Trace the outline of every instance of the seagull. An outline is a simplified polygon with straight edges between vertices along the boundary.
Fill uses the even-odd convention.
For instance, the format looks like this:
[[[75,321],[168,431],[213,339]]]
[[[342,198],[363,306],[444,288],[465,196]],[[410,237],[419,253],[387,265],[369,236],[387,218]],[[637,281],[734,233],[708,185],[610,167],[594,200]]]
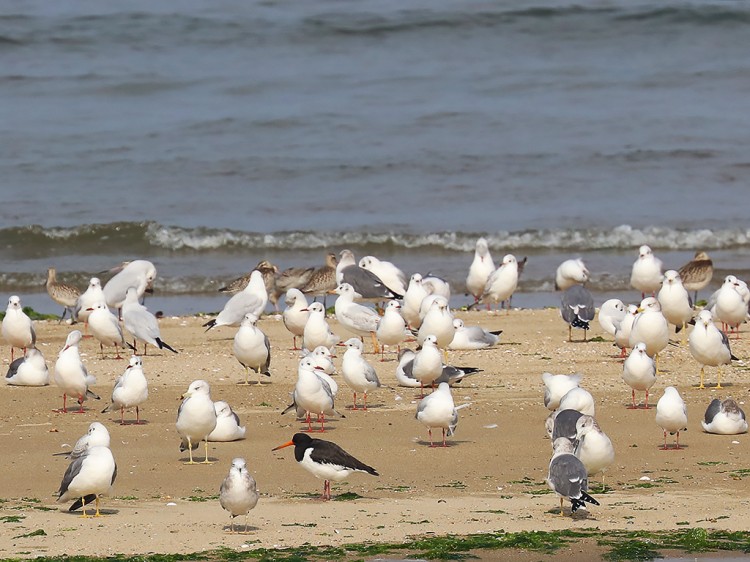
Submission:
[[[33,346],[36,341],[36,334],[31,320],[27,314],[23,311],[19,296],[14,295],[9,298],[5,316],[2,321],[1,331],[3,336],[11,346],[11,363],[14,359],[14,348],[22,348],[25,355],[27,348]]]
[[[323,304],[316,302],[312,302],[304,311],[309,312],[309,316],[303,331],[303,347],[307,349],[313,349],[322,345],[329,348],[339,343],[340,339],[331,329],[325,318],[325,310]]]
[[[216,442],[227,442],[245,439],[246,430],[245,426],[240,426],[240,420],[238,415],[233,411],[228,403],[224,401],[217,401],[213,404],[216,417],[216,425],[214,429],[207,437],[207,441]]]
[[[639,312],[636,305],[631,304],[626,307],[626,315],[616,328],[614,333],[615,343],[621,350],[620,358],[624,358],[626,348],[630,347],[630,334],[632,330],[632,326],[635,319]]]
[[[449,384],[446,382],[441,382],[436,390],[431,394],[422,398],[418,405],[415,418],[428,427],[428,433],[430,441],[430,447],[434,447],[432,436],[432,428],[442,428],[443,447],[447,447],[446,440],[446,436],[452,436],[455,432],[458,422],[458,409],[468,406],[470,404],[465,404],[458,407],[455,406]]]
[[[574,453],[586,467],[588,477],[602,472],[602,480],[605,471],[615,460],[615,452],[610,439],[601,429],[593,416],[583,415],[576,421],[577,439]]]
[[[67,413],[66,400],[68,394],[76,397],[80,407],[78,413],[83,413],[83,402],[89,397],[99,400],[98,396],[89,389],[90,385],[95,384],[96,380],[93,376],[89,375],[81,360],[78,346],[82,337],[80,330],[74,330],[68,334],[64,348],[60,352],[54,368],[54,381],[63,391],[63,407],[61,412]]]
[[[314,365],[321,368],[323,373],[330,375],[334,374],[336,371],[335,366],[332,360],[333,355],[328,347],[322,346],[317,346],[311,353],[304,349],[302,357],[309,357],[313,360]],[[334,389],[334,395],[336,392]]]
[[[453,325],[455,330],[453,338],[447,349],[456,350],[468,350],[485,349],[496,345],[499,341],[502,330],[492,331],[486,330],[480,326],[465,326],[463,320],[457,318],[453,320]]]
[[[362,356],[363,350],[363,343],[357,338],[351,338],[344,343],[347,349],[343,356],[342,369],[342,375],[347,384],[352,388],[354,393],[352,410],[357,410],[357,392],[363,393],[364,397],[363,402],[363,409],[367,411],[367,394],[368,390],[373,390],[380,387],[381,385],[375,370]]]
[[[375,310],[354,302],[355,290],[349,283],[344,282],[333,291],[340,296],[335,301],[335,312],[337,320],[348,330],[360,336],[370,334],[372,339],[375,354],[379,352],[379,347],[376,336],[376,332],[380,321],[380,317]]]
[[[411,276],[408,287],[403,299],[402,314],[408,325],[417,330],[421,324],[420,309],[422,302],[429,294],[423,284],[423,278],[421,274],[416,273]]]
[[[581,258],[565,260],[556,270],[555,285],[555,290],[559,290],[564,291],[576,284],[583,285],[589,280],[590,274],[585,264]]]
[[[271,357],[271,348],[268,336],[256,326],[258,318],[252,313],[247,313],[243,319],[241,325],[234,338],[233,345],[233,354],[246,371],[245,385],[249,384],[249,375],[250,369],[255,370],[258,375],[263,374],[270,377],[269,369]],[[262,384],[259,379],[258,384]]]
[[[261,273],[266,291],[269,299],[272,303],[278,312],[276,277],[279,273],[278,267],[266,260],[261,260],[252,271],[257,270]],[[244,290],[250,282],[252,272],[250,272],[230,282],[225,286],[219,289],[219,292],[234,295]]]
[[[144,342],[144,356],[146,353],[146,345],[150,344],[161,349],[167,349],[176,354],[178,352],[160,338],[160,332],[157,319],[145,306],[139,303],[136,290],[132,287],[128,290],[126,298],[122,306],[122,315],[124,326],[134,336],[134,349],[138,339]]]
[[[737,358],[732,353],[727,335],[716,327],[713,321],[713,316],[709,310],[704,309],[698,314],[695,325],[688,338],[689,349],[692,356],[701,364],[700,383],[699,389],[704,389],[704,366],[718,366],[718,380],[716,388],[721,388],[722,365],[726,365]]]
[[[397,345],[397,353],[400,352],[400,343],[403,342],[407,335],[406,330],[406,322],[400,312],[401,306],[398,301],[392,300],[387,303],[383,316],[379,322],[376,334],[378,340],[381,346],[381,361],[384,361],[384,351],[386,346]]]
[[[107,446],[98,445],[88,448],[82,455],[71,462],[64,475],[58,493],[58,503],[66,502],[75,499],[76,501],[69,507],[68,511],[73,511],[79,508],[83,509],[83,517],[89,517],[86,512],[86,503],[96,502],[95,518],[101,516],[99,508],[100,495],[108,495],[117,475],[117,467],[111,451]]]
[[[338,284],[336,278],[336,269],[338,262],[335,254],[327,253],[325,260],[325,265],[319,268],[312,270],[310,276],[305,283],[298,287],[305,295],[309,295],[315,297],[323,297],[324,301],[323,305],[325,309],[325,298]]]
[[[679,269],[679,274],[687,291],[694,291],[693,303],[697,301],[697,295],[698,291],[704,289],[711,281],[713,274],[713,262],[705,251],[697,251],[693,259]]]
[[[715,303],[712,307],[706,306],[706,308],[711,310],[717,320],[737,330],[737,338],[739,338],[739,325],[746,321],[748,310],[748,302],[742,293],[746,291],[747,285],[743,287],[741,282],[734,276],[731,275],[726,277],[725,281],[722,286],[717,292],[715,296]]]
[[[634,347],[636,343],[643,342],[646,346],[646,350],[649,356],[654,357],[658,374],[658,355],[662,350],[666,348],[669,342],[669,329],[667,321],[661,311],[661,307],[657,299],[653,297],[647,297],[641,303],[639,308],[640,312],[634,319],[629,338],[630,347]]]
[[[635,401],[635,391],[645,391],[645,409],[649,409],[648,402],[649,390],[654,384],[656,380],[656,368],[654,359],[649,356],[646,351],[646,346],[643,342],[639,342],[633,348],[623,365],[622,380],[632,388],[632,406],[628,409],[637,409]]]
[[[56,276],[56,268],[50,267],[47,272],[47,280],[45,284],[47,292],[52,300],[65,307],[59,321],[62,322],[68,312],[73,319],[73,311],[78,299],[80,295],[79,289],[70,285],[64,284],[57,281]]]
[[[484,289],[490,276],[495,270],[495,265],[489,250],[488,244],[485,238],[479,238],[476,242],[474,257],[466,280],[466,289],[474,298],[474,304],[477,304],[484,291]]]
[[[507,310],[509,313],[510,307],[510,300],[517,287],[519,274],[519,268],[515,256],[511,254],[505,255],[501,264],[489,277],[479,301],[488,305],[508,302]]]
[[[106,427],[101,422],[92,422],[89,426],[87,432],[78,439],[71,451],[60,453],[55,453],[55,455],[64,455],[69,459],[76,459],[80,457],[90,448],[98,446],[110,447],[110,434]]]
[[[311,422],[311,414],[316,414],[321,425],[320,431],[324,432],[325,415],[339,415],[334,408],[334,395],[328,382],[317,373],[323,373],[323,367],[317,367],[311,358],[305,357],[300,360],[298,371],[298,378],[293,393],[293,403],[297,409],[301,409],[307,412],[306,420],[308,425],[308,431],[312,431]],[[282,414],[289,410],[288,408]]]
[[[107,307],[106,299],[103,292],[99,278],[92,277],[85,292],[80,295],[72,312],[73,317],[75,320],[84,322],[84,330],[88,329],[88,318],[92,309],[101,304]]]
[[[428,273],[422,280],[423,285],[429,294],[439,295],[446,299],[446,301],[450,301],[451,295],[451,291],[449,282],[441,277]]]
[[[239,325],[246,314],[251,313],[260,318],[265,308],[268,301],[268,296],[262,274],[260,271],[255,270],[251,273],[249,282],[243,291],[236,294],[227,302],[222,310],[216,318],[211,320],[203,325],[207,331],[215,327],[224,326],[235,326]]]
[[[373,256],[365,256],[359,262],[359,267],[371,272],[381,280],[385,286],[395,294],[400,296],[404,295],[407,288],[407,284],[406,277],[402,270],[389,261],[380,260]]]
[[[713,399],[710,403],[706,411],[704,418],[701,422],[703,428],[706,432],[715,434],[730,435],[745,433],[748,431],[748,425],[744,411],[739,406],[733,399],[729,398],[723,400]]]
[[[121,415],[121,425],[125,425],[124,418],[124,409],[135,407],[136,411],[136,424],[140,424],[139,410],[139,406],[145,402],[148,397],[148,384],[142,366],[142,358],[138,356],[134,355],[129,359],[129,364],[126,368],[123,374],[118,377],[115,383],[111,399],[111,404],[104,409],[101,413],[105,413],[113,410],[119,407]]]
[[[584,329],[584,342],[587,338],[587,332],[589,328],[589,322],[593,320],[595,315],[595,309],[592,296],[588,290],[581,285],[572,285],[562,295],[560,311],[562,318],[569,324],[569,342],[573,341],[572,338],[572,328]]]
[[[213,464],[208,457],[208,436],[218,424],[213,402],[210,396],[210,386],[205,380],[195,380],[190,384],[186,393],[182,395],[182,402],[178,410],[176,425],[177,432],[181,437],[180,451],[189,450],[189,461],[185,464],[197,464],[193,459],[192,450],[198,447],[201,440],[205,442],[205,460],[200,462],[204,464]]]
[[[595,505],[600,505],[598,501],[588,494],[588,477],[586,469],[581,460],[573,454],[574,447],[571,441],[562,437],[555,440],[553,447],[553,455],[550,462],[547,480],[548,485],[560,498],[560,515],[563,516],[563,499],[568,498],[572,505],[571,512],[575,513],[581,507],[585,508],[585,502]]]
[[[572,389],[579,387],[582,376],[581,374],[566,375],[562,374],[556,375],[546,372],[542,374],[542,380],[545,386],[544,403],[545,407],[550,410],[557,410],[560,405],[560,401],[565,394]]]
[[[340,287],[343,284],[349,284],[353,289],[353,293],[357,294],[363,299],[375,299],[379,300],[396,299],[402,299],[402,294],[396,293],[386,286],[384,282],[375,274],[357,265],[353,253],[347,249],[341,250],[339,262],[336,267],[336,281]]]
[[[413,372],[414,358],[416,354],[411,349],[404,349],[399,354],[399,363],[395,372],[396,378],[400,386],[412,388],[418,388],[421,384],[419,380],[414,377]],[[451,386],[460,383],[465,377],[482,371],[482,369],[471,367],[457,367],[449,365],[442,365],[442,372],[435,381],[436,385],[446,381]]]
[[[423,396],[425,384],[429,384],[433,386],[436,380],[442,373],[443,367],[441,354],[436,344],[436,337],[433,335],[428,335],[424,340],[422,344],[422,349],[417,352],[413,360],[412,373],[413,377],[419,381]]]
[[[676,333],[683,329],[683,346],[685,343],[684,336],[687,323],[693,318],[693,305],[688,292],[684,287],[678,272],[674,270],[669,270],[665,272],[662,286],[658,293],[657,298],[661,307],[662,313],[669,323],[675,325],[676,329]]]
[[[650,247],[646,245],[642,245],[639,249],[639,257],[634,263],[632,269],[630,283],[632,287],[641,292],[642,300],[647,292],[654,294],[662,284],[662,262],[654,256]]]
[[[8,385],[28,386],[45,386],[49,384],[49,374],[46,362],[41,352],[35,347],[28,347],[25,355],[16,359],[10,364],[5,380]]]
[[[247,515],[257,504],[259,496],[254,478],[249,473],[246,467],[246,462],[244,458],[234,458],[229,472],[221,484],[219,492],[219,501],[222,508],[230,513],[230,532],[234,534],[234,517],[245,514],[245,532],[248,528],[247,521]]]
[[[453,340],[456,330],[453,321],[454,319],[448,305],[448,301],[442,297],[437,297],[432,303],[420,326],[417,336],[417,341],[420,346],[428,335],[433,335],[436,339],[436,344],[438,348],[445,350]]]
[[[612,336],[614,336],[620,324],[627,314],[624,303],[619,299],[609,299],[603,303],[599,309],[598,316],[598,321],[603,330]]]
[[[87,309],[89,313],[88,324],[92,334],[100,343],[100,349],[103,359],[104,355],[103,346],[114,346],[116,350],[116,359],[123,359],[120,355],[118,346],[123,348],[128,347],[134,351],[136,351],[135,347],[126,342],[118,320],[116,316],[110,312],[109,308],[104,303],[100,303]]]
[[[664,393],[657,403],[656,414],[656,423],[663,429],[664,437],[664,441],[663,450],[667,450],[666,436],[668,431],[672,435],[676,434],[676,444],[675,451],[681,448],[679,444],[679,435],[680,431],[687,430],[687,407],[679,393],[675,387],[670,386],[665,388]]]
[[[285,298],[286,307],[282,314],[283,323],[288,331],[292,333],[293,337],[293,350],[298,350],[296,342],[296,338],[304,335],[304,329],[310,315],[307,301],[303,293],[299,289],[291,288],[287,290]]]
[[[570,390],[560,399],[560,403],[558,409],[562,410],[567,409],[574,409],[586,415],[595,416],[595,402],[591,394],[583,388],[575,387]]]
[[[296,433],[290,441],[271,449],[275,451],[293,445],[295,449],[295,458],[298,463],[317,478],[324,478],[324,490],[322,500],[331,500],[330,480],[338,482],[345,480],[352,472],[365,472],[375,476],[379,475],[375,469],[363,463],[355,458],[333,442],[312,438],[308,435],[303,433]]]
[[[134,287],[137,295],[136,300],[140,300],[144,293],[153,291],[153,283],[157,274],[154,264],[146,260],[134,260],[126,265],[113,277],[104,285],[103,292],[107,305],[115,309],[120,309],[126,300],[127,292],[130,287]]]
[[[577,437],[577,430],[576,423],[584,414],[576,410],[569,409],[563,410],[556,410],[549,415],[545,422],[545,427],[552,444],[560,437],[564,437],[574,442]]]

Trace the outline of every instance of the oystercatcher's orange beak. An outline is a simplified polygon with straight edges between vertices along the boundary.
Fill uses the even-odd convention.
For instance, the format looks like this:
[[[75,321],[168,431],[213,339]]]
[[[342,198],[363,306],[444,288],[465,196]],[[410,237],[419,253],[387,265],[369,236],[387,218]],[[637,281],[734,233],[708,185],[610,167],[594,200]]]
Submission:
[[[290,441],[286,443],[276,447],[271,450],[274,451],[290,446],[294,445],[293,441]]]

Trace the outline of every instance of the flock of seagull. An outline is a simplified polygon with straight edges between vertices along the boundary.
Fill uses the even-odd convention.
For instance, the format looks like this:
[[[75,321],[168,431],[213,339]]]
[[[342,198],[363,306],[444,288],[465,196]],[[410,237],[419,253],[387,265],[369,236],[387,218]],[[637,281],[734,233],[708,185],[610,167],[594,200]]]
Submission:
[[[338,257],[330,253],[321,268],[290,268],[282,272],[266,261],[220,290],[232,295],[219,314],[204,325],[206,331],[222,326],[238,326],[231,351],[245,370],[245,384],[250,384],[250,373],[271,377],[272,344],[257,324],[269,301],[278,309],[279,298],[284,295],[283,323],[292,336],[294,350],[301,339],[301,357],[289,407],[313,432],[313,416],[323,433],[326,417],[342,417],[334,405],[338,392],[332,348],[345,346],[340,375],[353,394],[353,409],[367,409],[367,396],[381,386],[376,370],[364,355],[364,337],[371,338],[374,353],[384,358],[385,348],[397,348],[396,379],[400,385],[422,389],[414,418],[427,427],[430,446],[435,446],[432,429],[440,429],[443,447],[456,430],[460,409],[471,404],[455,405],[450,388],[479,369],[447,365],[447,350],[474,350],[496,346],[501,334],[455,320],[449,306],[450,285],[439,277],[414,273],[409,280],[395,265],[368,255],[357,263],[351,250],[343,250]],[[704,289],[710,281],[714,266],[703,251],[679,271],[665,271],[648,246],[642,246],[632,270],[631,285],[644,294],[637,307],[612,298],[600,307],[598,321],[622,350],[632,349],[623,364],[622,378],[632,389],[632,408],[637,408],[635,393],[646,391],[644,408],[648,409],[649,391],[657,379],[659,354],[669,343],[669,324],[684,332],[694,323],[687,340],[691,354],[701,366],[701,389],[706,365],[720,367],[717,388],[721,388],[721,367],[734,359],[727,334],[716,327],[715,320],[739,332],[739,325],[747,320],[750,295],[746,284],[730,274],[697,315],[689,292]],[[47,292],[70,313],[104,347],[134,351],[125,372],[116,380],[106,412],[119,409],[123,425],[125,409],[135,408],[136,423],[140,423],[139,407],[149,398],[141,356],[135,354],[138,343],[179,353],[161,338],[157,318],[141,303],[145,293],[152,290],[157,268],[145,259],[122,264],[104,286],[93,276],[85,293],[57,281],[54,267],[48,271]],[[582,376],[544,373],[545,405],[552,412],[545,423],[553,448],[547,482],[560,498],[561,515],[564,499],[570,500],[573,514],[587,503],[599,505],[588,493],[588,477],[605,471],[615,458],[613,445],[595,420],[595,400],[580,384]],[[99,496],[107,494],[118,474],[105,426],[95,421],[70,453],[71,462],[60,484],[58,502],[75,500],[69,510],[84,509],[94,501],[99,516]],[[209,463],[207,442],[243,439],[246,431],[227,402],[211,400],[209,383],[198,379],[188,386],[177,414],[176,429],[181,438],[180,451],[188,451],[188,464],[195,464],[192,451],[205,443],[205,463]],[[37,347],[33,323],[23,311],[19,296],[10,297],[1,333],[11,347],[11,362],[6,383],[36,387],[50,383],[46,362]],[[479,238],[465,285],[477,305],[509,307],[525,262],[508,253],[496,268],[485,239]],[[324,482],[324,499],[330,499],[330,481],[342,481],[355,471],[378,475],[376,470],[356,459],[334,443],[299,433],[275,450],[294,445],[296,462]],[[581,259],[563,261],[555,274],[555,287],[562,292],[560,313],[570,328],[587,331],[596,311],[586,285],[591,275]],[[64,394],[61,412],[67,412],[67,396],[77,400],[80,412],[86,399],[100,399],[90,388],[97,381],[87,371],[77,348],[83,332],[72,330],[54,365],[53,378]],[[258,503],[257,487],[242,458],[235,458],[220,490],[220,502],[233,519],[249,512]],[[702,424],[707,432],[730,434],[748,431],[744,413],[733,399],[711,401]],[[668,448],[666,434],[678,434],[687,427],[687,409],[675,387],[667,387],[656,405],[656,422],[664,431],[664,449]],[[325,305],[307,298],[338,294],[334,308],[339,325],[357,336],[343,342],[327,322]],[[385,303],[381,314],[361,301]],[[417,341],[417,350],[400,349],[404,341]],[[15,359],[15,348],[23,349],[24,355]]]

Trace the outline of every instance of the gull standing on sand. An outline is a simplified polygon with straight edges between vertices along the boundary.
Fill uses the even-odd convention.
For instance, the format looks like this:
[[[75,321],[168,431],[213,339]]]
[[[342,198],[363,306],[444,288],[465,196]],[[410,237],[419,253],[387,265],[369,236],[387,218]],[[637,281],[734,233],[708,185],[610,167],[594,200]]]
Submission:
[[[141,357],[134,355],[130,358],[129,364],[126,368],[123,374],[118,377],[114,386],[111,398],[111,404],[104,409],[101,413],[105,413],[120,408],[121,418],[120,424],[125,426],[124,417],[124,409],[135,407],[136,411],[136,425],[141,424],[139,413],[139,406],[147,400],[148,396],[148,383],[143,370]]]
[[[138,340],[144,341],[144,355],[146,355],[146,345],[150,344],[159,349],[167,349],[176,354],[178,352],[161,339],[158,321],[154,315],[143,305],[138,302],[138,298],[136,290],[131,287],[127,292],[126,298],[122,306],[122,317],[125,328],[134,336],[134,351]]]
[[[66,400],[68,395],[76,397],[80,407],[78,413],[84,413],[83,402],[90,397],[99,400],[98,396],[90,390],[89,386],[96,383],[96,378],[89,374],[81,360],[78,346],[82,338],[80,330],[74,330],[68,334],[65,345],[59,354],[54,369],[54,381],[63,391],[63,407],[61,412],[67,413]]]
[[[519,274],[518,264],[515,256],[511,254],[505,255],[501,264],[489,277],[482,295],[479,302],[490,304],[494,303],[502,309],[502,303],[508,302],[507,311],[510,311],[510,300],[517,287]]]
[[[216,318],[211,320],[203,325],[207,331],[215,327],[224,326],[235,326],[239,325],[246,314],[251,313],[260,318],[265,308],[268,301],[268,297],[262,275],[260,271],[255,270],[251,273],[249,282],[243,291],[236,294],[227,302],[222,310]]]
[[[334,395],[327,381],[317,374],[323,372],[322,367],[317,367],[311,358],[306,357],[300,360],[298,371],[298,378],[292,395],[293,403],[297,408],[307,412],[306,421],[308,425],[308,431],[312,431],[311,422],[311,414],[316,414],[321,425],[320,431],[324,432],[325,415],[340,415],[334,408]]]
[[[408,287],[403,299],[403,304],[401,312],[408,325],[414,329],[418,329],[421,323],[420,310],[422,302],[429,294],[423,283],[423,278],[421,274],[416,273],[411,276]]]
[[[0,330],[3,336],[11,347],[11,363],[14,359],[14,349],[18,348],[22,349],[25,355],[27,348],[33,346],[36,341],[36,334],[31,320],[27,314],[23,311],[19,296],[14,295],[9,298],[5,316],[2,321],[2,326]]]
[[[419,380],[414,377],[413,371],[415,352],[409,349],[404,349],[399,354],[399,362],[395,372],[396,379],[400,386],[412,388],[418,388],[421,384]],[[438,384],[445,382],[452,386],[459,383],[468,376],[482,371],[482,369],[471,367],[457,367],[449,365],[442,365],[442,372],[434,382]]]
[[[398,295],[404,295],[407,288],[407,281],[404,272],[392,263],[388,261],[380,260],[373,256],[364,256],[359,263],[360,267],[371,272],[375,275],[394,293]]]
[[[322,345],[329,348],[338,344],[341,338],[331,331],[331,329],[325,318],[325,310],[322,303],[316,302],[312,302],[305,311],[310,313],[303,331],[303,348],[310,350]]]
[[[417,341],[420,346],[428,335],[433,335],[436,339],[436,345],[441,349],[446,349],[453,340],[456,330],[453,323],[454,318],[449,308],[447,300],[442,297],[437,297],[432,303],[420,326],[417,336]]]
[[[625,316],[620,323],[616,326],[614,335],[615,343],[621,350],[620,358],[624,358],[626,348],[630,347],[630,335],[632,330],[632,326],[639,311],[636,305],[631,304],[626,307],[626,312]]]
[[[465,326],[464,321],[457,318],[453,320],[453,325],[455,329],[454,336],[447,349],[456,350],[470,350],[485,349],[496,345],[499,341],[502,330],[492,331],[486,330],[480,326]]]
[[[679,432],[687,429],[687,408],[685,403],[675,387],[671,386],[665,388],[664,393],[657,403],[656,414],[656,423],[663,429],[664,441],[663,450],[667,450],[666,436],[668,431],[672,435],[676,434],[676,445],[675,449],[680,450],[679,439]]]
[[[731,352],[728,336],[715,326],[711,312],[705,309],[697,315],[695,326],[691,332],[688,339],[690,354],[701,364],[700,381],[700,389],[704,389],[704,366],[718,366],[718,380],[716,388],[721,388],[721,381],[722,373],[721,366],[730,364],[731,360],[738,360]]]
[[[73,312],[78,299],[80,295],[79,289],[73,286],[58,282],[56,278],[56,268],[50,267],[47,272],[47,280],[45,285],[48,294],[52,300],[65,307],[59,321],[60,323],[64,319],[67,313],[70,313],[70,317],[73,318]]]
[[[432,428],[441,428],[442,432],[442,443],[443,447],[447,447],[446,440],[446,436],[452,436],[455,432],[458,422],[458,409],[470,405],[465,404],[457,408],[454,403],[453,397],[448,382],[441,382],[435,391],[429,395],[422,398],[418,405],[415,418],[425,425],[428,429],[428,433],[430,442],[430,447],[434,447],[432,436]]]
[[[639,342],[633,348],[631,352],[623,364],[622,380],[632,388],[632,406],[628,409],[637,409],[635,398],[635,391],[645,391],[645,409],[649,408],[648,403],[649,391],[656,381],[656,368],[654,359],[649,356],[646,351],[646,346],[643,342]]]
[[[113,277],[104,285],[103,292],[107,305],[115,309],[120,309],[125,301],[129,288],[134,287],[137,295],[137,300],[141,299],[145,292],[151,292],[153,289],[153,283],[157,274],[154,264],[146,260],[134,260],[126,265]]]
[[[108,446],[99,445],[88,448],[82,455],[71,462],[64,475],[59,489],[57,502],[59,503],[75,500],[67,511],[74,511],[80,508],[84,509],[82,517],[89,517],[86,512],[86,504],[95,501],[96,507],[95,517],[101,516],[99,506],[101,495],[108,495],[117,475],[117,467],[111,451]]]
[[[324,478],[324,490],[322,499],[331,500],[330,480],[338,482],[345,480],[353,471],[366,472],[375,476],[379,475],[375,469],[363,463],[332,442],[312,438],[308,435],[303,433],[296,433],[290,441],[272,449],[274,451],[290,446],[295,446],[295,459],[300,465],[317,478]]]
[[[239,362],[245,369],[246,378],[244,384],[249,384],[249,374],[251,368],[260,376],[261,374],[271,377],[269,370],[271,358],[271,348],[268,336],[256,326],[258,317],[248,312],[242,320],[241,325],[234,338],[233,345],[233,354]],[[258,384],[262,384],[259,378]]]
[[[660,288],[662,281],[662,262],[654,256],[650,247],[646,245],[642,245],[639,249],[639,257],[634,263],[632,269],[630,282],[631,286],[642,293],[642,299],[645,298],[646,293],[650,293],[654,294]]]
[[[667,347],[669,340],[669,328],[668,323],[661,311],[661,307],[657,299],[653,297],[647,297],[641,303],[639,308],[640,312],[634,319],[629,338],[630,348],[641,342],[646,345],[646,350],[650,357],[654,357],[658,374],[658,354]]]
[[[703,428],[707,433],[726,435],[732,435],[744,433],[748,432],[748,425],[744,411],[739,406],[733,399],[729,398],[723,400],[713,399],[710,403],[701,422]]]
[[[339,295],[335,303],[335,315],[340,324],[350,331],[360,336],[370,334],[373,344],[375,353],[379,353],[379,346],[377,341],[376,334],[380,318],[376,311],[372,309],[354,302],[355,294],[354,288],[348,283],[342,283],[336,288],[334,292]]]
[[[67,459],[76,459],[80,457],[90,448],[98,446],[110,447],[110,434],[106,427],[101,422],[92,422],[89,426],[87,432],[78,439],[71,451],[60,453],[55,453],[55,455],[65,455]]]
[[[698,291],[704,289],[711,281],[713,274],[713,262],[705,251],[697,251],[693,259],[679,269],[679,274],[682,280],[684,288],[688,291],[694,291],[693,302],[697,301],[697,295]]]
[[[589,322],[593,320],[596,312],[591,294],[586,288],[581,285],[573,285],[564,291],[561,300],[560,314],[569,326],[569,337],[568,341],[572,343],[572,328],[583,329],[584,333],[583,341],[587,341],[587,332],[589,328]]]
[[[353,410],[357,410],[357,392],[364,394],[363,403],[363,409],[367,411],[367,396],[368,390],[373,390],[380,387],[381,385],[376,372],[372,365],[366,361],[362,355],[363,351],[363,343],[357,338],[351,338],[344,343],[347,349],[343,356],[342,369],[342,375],[347,384],[353,389]]]
[[[379,323],[376,333],[377,338],[381,346],[381,361],[384,361],[384,351],[386,346],[397,345],[397,353],[400,352],[400,344],[405,340],[407,335],[406,328],[406,322],[400,312],[401,306],[398,301],[392,300],[387,303],[384,313]]]
[[[92,277],[85,292],[80,295],[73,310],[73,319],[84,322],[84,330],[88,329],[88,319],[91,312],[97,305],[101,304],[107,307],[107,303],[102,289],[100,280],[96,277]]]
[[[602,483],[606,469],[614,462],[615,452],[610,439],[601,429],[593,416],[583,415],[576,421],[576,443],[574,454],[579,458],[586,468],[588,476],[593,476],[602,471]]]
[[[310,315],[308,308],[308,303],[303,293],[299,289],[291,288],[287,291],[285,298],[285,303],[286,307],[282,314],[283,323],[288,331],[292,333],[293,337],[293,350],[298,350],[295,338],[303,336],[306,323]]]
[[[100,351],[103,359],[104,357],[104,346],[114,346],[116,351],[116,359],[122,359],[119,351],[119,347],[124,348],[129,347],[135,352],[135,347],[126,342],[119,322],[117,318],[104,303],[100,303],[86,310],[90,313],[88,320],[88,324],[92,334],[100,343]]]
[[[588,477],[586,469],[580,459],[573,454],[574,447],[571,441],[562,437],[553,442],[553,454],[549,466],[547,480],[548,486],[560,497],[560,515],[563,516],[563,499],[568,498],[572,505],[571,512],[575,513],[579,508],[585,508],[586,502],[599,506],[599,502],[587,493],[588,487]]]
[[[736,328],[737,339],[739,336],[739,326],[746,321],[748,313],[748,303],[743,293],[747,292],[747,286],[733,275],[726,277],[724,282],[721,287],[715,294],[715,304],[711,307],[707,305],[706,308],[711,310],[716,319],[731,328]]]
[[[609,299],[602,304],[599,310],[597,318],[600,325],[604,331],[612,336],[614,336],[620,324],[626,316],[626,308],[623,302],[619,299]]]
[[[349,249],[343,249],[340,254],[340,258],[336,268],[336,280],[339,286],[343,284],[348,284],[353,288],[353,292],[360,296],[363,299],[374,299],[381,300],[398,299],[402,298],[402,294],[393,291],[375,274],[357,265],[355,259],[354,255]]]
[[[555,290],[565,291],[574,285],[584,285],[590,279],[590,274],[585,264],[581,258],[565,260],[556,270],[555,283]]]
[[[570,375],[561,374],[557,375],[548,372],[542,373],[542,380],[545,386],[544,400],[544,404],[546,408],[553,411],[559,409],[561,399],[566,393],[574,388],[579,387],[582,375],[577,373]]]
[[[223,401],[217,401],[213,403],[217,421],[216,426],[212,432],[207,436],[207,441],[216,442],[228,442],[245,439],[246,431],[245,426],[241,426],[239,416],[235,413],[227,402]]]
[[[571,388],[560,400],[558,410],[572,409],[576,410],[586,415],[595,416],[595,402],[592,395],[586,390],[580,387]]]
[[[182,396],[182,402],[178,410],[176,425],[176,429],[181,438],[180,451],[189,450],[189,461],[185,464],[197,464],[193,459],[192,450],[198,448],[201,439],[205,444],[205,460],[200,462],[204,464],[214,464],[208,458],[208,436],[215,428],[217,424],[217,418],[213,402],[211,398],[209,384],[203,380],[195,380],[189,385],[188,389]]]
[[[665,272],[662,286],[658,293],[657,298],[661,307],[662,313],[669,323],[676,326],[676,333],[683,329],[683,346],[685,342],[686,325],[693,318],[693,305],[688,292],[684,287],[678,272],[674,270],[669,270]]]
[[[422,343],[422,349],[417,352],[413,361],[412,374],[420,383],[422,394],[424,393],[424,386],[428,384],[434,386],[435,381],[442,373],[443,369],[441,353],[436,344],[436,337],[433,335],[428,335]]]
[[[18,358],[11,362],[5,378],[6,383],[10,385],[25,386],[45,386],[49,384],[49,374],[45,359],[40,351],[35,347],[28,347],[26,353],[26,355]]]
[[[474,304],[476,305],[483,293],[488,280],[490,276],[495,270],[495,265],[489,250],[488,244],[485,238],[479,238],[476,243],[474,257],[466,279],[466,288],[469,294],[474,297]]]
[[[248,531],[247,515],[257,504],[259,496],[254,478],[250,475],[246,467],[246,462],[244,458],[234,458],[229,472],[221,484],[219,491],[219,501],[222,508],[230,513],[230,532],[234,534],[234,518],[240,515],[245,515],[244,531]]]

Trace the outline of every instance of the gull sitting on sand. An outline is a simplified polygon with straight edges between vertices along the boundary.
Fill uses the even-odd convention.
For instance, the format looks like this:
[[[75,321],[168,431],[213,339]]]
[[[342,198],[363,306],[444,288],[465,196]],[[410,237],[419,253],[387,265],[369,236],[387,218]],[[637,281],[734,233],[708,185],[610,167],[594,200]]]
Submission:
[[[216,442],[228,442],[245,439],[246,431],[245,426],[241,426],[239,416],[235,413],[227,402],[223,401],[217,401],[213,403],[217,422],[215,429],[207,436],[207,441]]]
[[[728,398],[724,400],[713,399],[710,403],[701,422],[703,428],[707,433],[726,435],[731,435],[745,433],[748,431],[748,425],[744,411],[740,407],[735,400]]]
[[[453,320],[453,325],[455,330],[453,338],[447,349],[456,350],[470,350],[485,349],[496,345],[499,341],[502,330],[492,331],[486,330],[480,326],[465,326],[464,321],[457,318]]]
[[[21,386],[45,386],[49,384],[49,374],[45,359],[40,351],[35,347],[28,347],[26,353],[26,355],[18,358],[11,362],[5,380],[7,384]]]

